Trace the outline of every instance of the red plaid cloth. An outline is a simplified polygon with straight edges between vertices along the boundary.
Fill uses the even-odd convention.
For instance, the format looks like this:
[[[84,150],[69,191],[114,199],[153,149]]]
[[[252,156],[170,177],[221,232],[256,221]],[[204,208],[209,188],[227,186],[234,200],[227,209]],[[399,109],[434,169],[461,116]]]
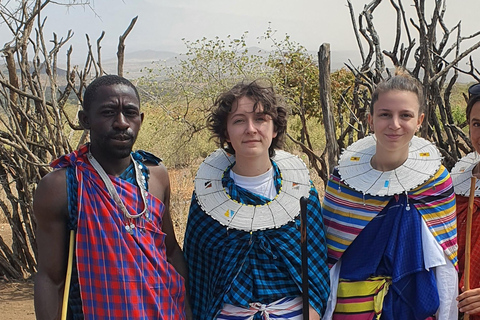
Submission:
[[[471,246],[470,257],[470,287],[471,289],[480,287],[480,198],[475,197],[474,202],[472,218]],[[464,284],[465,255],[466,235],[466,224],[468,208],[468,197],[456,195],[457,215],[458,242],[459,248],[458,252],[459,264],[460,291]],[[480,320],[480,315],[471,316],[470,317],[471,320]]]
[[[147,196],[150,221],[140,218],[132,235],[125,231],[125,218],[109,194],[103,182],[85,157],[87,149],[83,147],[79,151],[60,158],[56,166],[69,165],[77,166],[76,174],[79,183],[78,206],[79,212],[76,242],[76,253],[81,295],[85,319],[185,319],[184,304],[185,292],[183,279],[166,260],[165,235],[161,230],[162,218],[165,208],[162,202],[149,194]],[[136,213],[144,210],[138,187],[118,178],[110,177],[114,186],[129,212]]]

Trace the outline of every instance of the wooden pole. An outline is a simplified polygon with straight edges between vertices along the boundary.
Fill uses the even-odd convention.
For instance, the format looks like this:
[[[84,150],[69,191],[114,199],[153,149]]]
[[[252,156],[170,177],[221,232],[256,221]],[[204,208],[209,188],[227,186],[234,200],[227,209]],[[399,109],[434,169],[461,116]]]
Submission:
[[[70,230],[69,245],[69,250],[68,255],[67,270],[64,288],[63,302],[62,305],[61,320],[67,320],[68,302],[69,294],[71,279],[73,263],[73,259],[74,243],[75,235],[74,230]]]
[[[309,308],[308,269],[308,260],[307,237],[307,233],[306,229],[307,225],[307,200],[305,197],[301,197],[300,201],[301,215],[301,249],[302,271],[302,285],[303,315],[303,320],[309,320]]]
[[[320,101],[323,118],[324,130],[326,143],[326,147],[328,160],[328,172],[327,176],[332,172],[338,161],[338,156],[340,153],[340,149],[336,137],[335,119],[332,111],[333,107],[330,74],[331,76],[331,71],[330,44],[325,43],[320,46],[318,53],[319,81],[319,87]]]
[[[475,196],[476,182],[476,177],[472,175],[471,179],[471,183],[469,197],[467,216],[466,225],[466,231],[465,254],[464,279],[464,286],[465,290],[470,290],[470,262],[471,242],[471,238],[472,220],[474,200]],[[469,314],[464,314],[464,320],[469,320]]]

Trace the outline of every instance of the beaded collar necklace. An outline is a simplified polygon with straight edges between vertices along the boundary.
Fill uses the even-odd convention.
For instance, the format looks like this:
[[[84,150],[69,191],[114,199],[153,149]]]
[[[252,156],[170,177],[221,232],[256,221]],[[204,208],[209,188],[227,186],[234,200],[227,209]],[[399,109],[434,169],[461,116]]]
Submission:
[[[282,183],[280,190],[274,199],[262,205],[249,205],[236,201],[228,194],[223,185],[222,180],[226,171],[235,161],[235,156],[222,149],[217,149],[206,158],[199,167],[195,179],[195,194],[199,204],[203,211],[221,224],[227,227],[227,230],[231,228],[248,232],[278,228],[294,220],[300,213],[300,205],[299,201],[302,196],[308,197],[311,188],[309,171],[304,162],[297,156],[281,150],[276,150],[273,160],[277,165],[281,175]]]
[[[133,230],[136,226],[137,219],[144,215],[146,219],[149,219],[149,215],[146,197],[148,195],[148,191],[146,189],[146,181],[144,176],[141,171],[141,165],[136,163],[132,156],[130,154],[130,158],[132,159],[135,172],[135,176],[137,184],[140,189],[141,196],[144,206],[143,211],[139,212],[141,213],[130,214],[127,210],[123,202],[117,192],[110,179],[102,167],[94,157],[89,150],[87,156],[88,160],[99,175],[106,187],[110,195],[113,199],[122,212],[124,216],[125,220],[125,229],[128,233],[133,234]]]

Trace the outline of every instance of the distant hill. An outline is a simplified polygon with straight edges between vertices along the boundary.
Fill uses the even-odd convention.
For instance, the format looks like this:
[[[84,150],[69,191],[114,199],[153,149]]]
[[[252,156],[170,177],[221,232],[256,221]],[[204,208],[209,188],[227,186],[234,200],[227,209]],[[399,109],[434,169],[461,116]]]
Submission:
[[[159,62],[163,62],[169,65],[173,65],[179,62],[177,58],[182,58],[182,55],[174,52],[166,51],[145,50],[141,51],[137,51],[126,54],[124,67],[127,77],[132,78],[137,78],[143,75],[140,71],[143,68],[152,66],[152,63]],[[352,51],[333,51],[331,55],[332,63],[331,71],[334,71],[344,67],[346,63],[350,60],[356,65],[360,62],[360,58],[358,52]],[[103,61],[103,67],[108,73],[112,73],[116,72],[117,64],[116,58]],[[258,47],[249,47],[248,50],[249,54],[253,55],[268,56],[269,51]],[[317,56],[317,52],[309,51],[316,59]]]
[[[168,51],[140,50],[141,51],[129,52],[126,53],[124,66],[125,76],[130,79],[135,79],[145,75],[141,70],[152,67],[154,63],[164,63],[172,66],[178,63],[179,59],[181,59],[185,56],[175,52]],[[347,64],[359,67],[361,63],[360,55],[358,51],[351,50],[349,51],[331,51],[331,71],[342,69]],[[117,72],[117,59],[114,58],[102,61],[103,68],[107,73],[114,74]],[[269,55],[269,51],[258,47],[248,47],[249,54],[258,55],[265,57]],[[57,72],[59,76],[59,81],[64,85],[66,70],[58,68]],[[460,73],[458,82],[463,83],[472,82],[472,78]],[[467,70],[470,66],[466,66],[467,59],[459,66]],[[5,72],[5,66],[0,64],[0,71]],[[317,52],[313,51],[308,52],[317,58]],[[475,61],[476,66],[480,66],[480,61]],[[385,60],[388,65],[390,59],[386,58]],[[82,62],[77,63],[82,67]],[[42,74],[46,70],[42,68]]]
[[[155,61],[168,60],[177,57],[178,53],[167,51],[144,50],[141,51],[129,52],[125,54],[125,59],[131,62],[136,61],[146,61],[150,62]],[[103,61],[106,63],[116,63],[116,58]]]

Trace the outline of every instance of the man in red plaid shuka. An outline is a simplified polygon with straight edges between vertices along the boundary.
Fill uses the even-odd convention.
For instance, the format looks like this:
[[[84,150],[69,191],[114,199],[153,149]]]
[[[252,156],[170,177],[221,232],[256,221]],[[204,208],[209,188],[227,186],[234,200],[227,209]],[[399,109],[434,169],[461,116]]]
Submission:
[[[79,120],[84,128],[90,130],[91,142],[78,150],[53,162],[52,166],[58,169],[45,176],[39,183],[34,200],[34,211],[37,219],[38,271],[35,280],[35,308],[37,319],[60,319],[65,312],[72,319],[181,319],[190,318],[190,310],[185,308],[185,292],[183,275],[186,270],[182,252],[176,240],[169,211],[170,188],[167,170],[152,154],[138,152],[132,153],[132,148],[143,120],[143,115],[140,111],[140,100],[136,88],[126,79],[116,76],[103,76],[92,82],[87,88],[84,95],[83,108],[79,113]],[[69,305],[63,306],[62,301],[66,283],[69,229],[75,231],[75,241],[73,259],[72,284],[67,293]]]

